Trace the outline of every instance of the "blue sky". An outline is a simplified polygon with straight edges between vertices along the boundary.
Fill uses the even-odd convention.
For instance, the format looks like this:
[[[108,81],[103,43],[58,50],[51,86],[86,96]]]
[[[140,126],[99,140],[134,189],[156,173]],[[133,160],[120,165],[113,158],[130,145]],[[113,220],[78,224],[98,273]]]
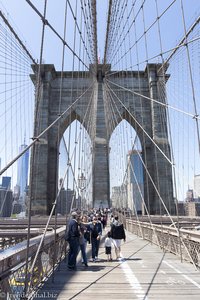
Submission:
[[[7,17],[15,27],[15,29],[26,43],[27,48],[29,49],[32,54],[34,58],[38,59],[40,55],[41,31],[41,21],[40,19],[33,10],[26,2],[25,0],[0,0],[0,7],[4,8],[8,11]],[[61,0],[57,1],[53,0],[48,0],[47,18],[50,24],[62,35],[63,31],[63,24],[64,14],[65,0]],[[45,63],[53,63],[59,70],[61,63],[61,57],[57,54],[62,51],[61,45],[52,33],[47,31],[45,41],[46,47],[44,47],[44,57]],[[98,34],[99,52],[103,58],[104,48],[104,44],[106,27],[107,11],[107,0],[97,0],[98,20]],[[73,21],[72,24],[67,26],[67,39],[72,45],[73,41]],[[39,0],[31,1],[38,9],[43,14],[43,5],[44,1]],[[72,7],[75,2],[75,0],[71,1]],[[70,65],[66,66],[70,69]],[[56,48],[53,46],[56,44]]]
[[[26,43],[27,47],[35,58],[39,58],[41,35],[41,20],[25,0],[0,0],[0,6],[5,12],[4,7],[7,11],[6,15],[22,38]],[[175,5],[167,16],[167,20],[163,19],[163,26],[165,26],[165,36],[163,39],[164,48],[169,49],[175,46],[177,41],[183,36],[183,30],[181,16],[178,12],[180,7],[180,0],[177,0]],[[107,14],[108,0],[97,0],[97,16],[98,38],[98,48],[101,56],[103,59]],[[48,21],[53,25],[58,32],[62,33],[63,31],[64,5],[66,0],[61,0],[57,1],[53,0],[48,0],[47,17]],[[59,44],[52,34],[48,33],[45,41],[46,45],[44,58],[46,63],[53,63],[59,67],[60,63],[58,53],[61,48]],[[185,15],[187,22],[187,27],[191,24],[195,17],[199,14],[200,8],[200,2],[197,0],[183,0],[185,11]],[[147,10],[149,13],[145,15],[146,21],[146,26],[148,26],[155,16],[155,9],[152,7],[156,5],[154,0],[147,0],[146,3]],[[159,9],[161,10],[167,7],[173,0],[158,0]],[[42,14],[43,10],[43,5],[44,1],[40,0],[33,0],[32,2]],[[67,31],[68,39],[72,36],[73,29],[68,27]],[[57,46],[55,50],[54,46],[56,41]],[[131,4],[133,0],[129,0],[128,3]],[[157,36],[152,36],[153,40]],[[75,0],[70,2],[74,4]],[[154,46],[152,41],[152,50]],[[138,0],[136,3],[141,4]]]
[[[28,48],[35,59],[39,59],[40,54],[41,34],[41,20],[25,0],[0,0],[0,7],[8,19]],[[173,7],[161,21],[163,51],[173,48],[182,37],[184,33],[182,19],[180,12],[180,5],[181,1],[177,0]],[[51,31],[47,28],[45,36],[44,51],[43,61],[46,63],[54,64],[57,70],[61,70],[61,61],[62,45]],[[48,0],[47,14],[47,18],[50,24],[62,35],[63,31],[64,9],[65,0]],[[103,60],[105,37],[107,16],[108,0],[97,0],[97,17],[98,39],[98,51],[101,58]],[[194,19],[199,15],[200,7],[200,0],[183,0],[187,28],[192,24]],[[155,0],[146,0],[146,12],[145,10],[146,26],[148,27],[155,18]],[[149,57],[159,54],[158,51],[158,38],[153,31],[149,35]],[[71,46],[73,43],[73,34],[74,26],[70,19],[67,28],[67,40]],[[158,0],[158,7],[159,11],[163,11],[173,0]],[[32,2],[42,14],[43,10],[44,1],[40,0],[33,0]],[[72,66],[71,54],[68,52],[65,67],[66,70],[71,70]],[[174,80],[174,86],[171,87],[169,96],[174,98],[174,89],[179,85],[179,81]],[[24,136],[20,131],[17,141],[19,145],[23,142]],[[177,119],[175,115],[173,125],[178,130],[183,127],[181,123],[178,127],[176,121]],[[142,62],[144,54],[141,45],[140,59]],[[31,135],[27,134],[27,143],[29,143]],[[141,5],[141,1],[137,0],[137,6]],[[138,36],[142,30],[139,26],[138,31]],[[134,1],[130,0],[128,2],[130,6]],[[71,1],[73,7],[76,1]],[[188,78],[182,78],[187,82],[188,82]],[[181,144],[184,148],[183,138]],[[186,150],[184,150],[184,155],[186,155]],[[183,120],[184,124],[188,121]],[[187,90],[184,96],[186,98]],[[23,102],[20,106],[23,107]],[[185,190],[185,183],[183,188]],[[184,67],[181,68],[185,71]],[[190,133],[188,130],[188,136]]]

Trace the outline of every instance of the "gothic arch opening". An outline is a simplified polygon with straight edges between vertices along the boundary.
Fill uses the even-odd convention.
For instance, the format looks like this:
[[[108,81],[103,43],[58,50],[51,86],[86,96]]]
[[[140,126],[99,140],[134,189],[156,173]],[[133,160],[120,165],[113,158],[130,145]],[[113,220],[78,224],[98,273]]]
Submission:
[[[60,187],[61,192],[57,210],[60,214],[64,215],[74,208],[80,209],[87,209],[91,207],[92,199],[92,145],[90,137],[87,131],[83,125],[76,119],[65,130],[63,135],[60,140],[59,151],[58,176],[58,190]]]
[[[111,202],[113,207],[121,208],[125,208],[129,210],[135,214],[140,214],[142,213],[144,198],[144,169],[142,161],[142,149],[141,142],[136,132],[132,126],[126,120],[122,120],[117,126],[114,130],[110,138],[109,145],[110,150],[109,155],[110,184],[110,190]]]

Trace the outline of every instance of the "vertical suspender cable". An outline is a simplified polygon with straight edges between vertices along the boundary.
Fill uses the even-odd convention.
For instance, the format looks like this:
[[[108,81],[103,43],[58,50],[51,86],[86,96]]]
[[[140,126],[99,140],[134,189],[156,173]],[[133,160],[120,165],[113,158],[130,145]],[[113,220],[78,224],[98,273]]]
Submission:
[[[58,114],[60,117],[61,111],[62,100],[63,86],[63,74],[64,70],[65,54],[65,45],[63,42],[62,53],[61,74],[61,78],[59,94],[59,105]],[[57,228],[57,212],[58,214],[57,207],[57,202],[55,205],[55,209],[54,216],[55,214],[54,231],[54,247],[53,260],[53,264],[52,269],[53,267],[52,276],[52,282],[54,282],[55,261],[56,259],[56,244],[57,236],[56,232]],[[60,136],[60,124],[62,119],[61,118],[57,124],[57,132],[58,130],[57,137],[57,166],[59,162],[59,152]],[[64,19],[64,25],[63,40],[65,40],[66,36],[66,32],[67,14],[67,1],[65,2]],[[58,199],[61,201],[61,197],[60,194]],[[57,179],[56,186],[58,185],[58,177]]]
[[[180,1],[182,15],[183,25],[184,26],[185,42],[186,42],[185,45],[187,53],[188,63],[190,77],[190,81],[192,90],[192,96],[194,108],[195,116],[198,116],[198,114],[196,100],[195,92],[194,88],[194,84],[192,72],[192,69],[190,55],[189,47],[187,43],[187,34],[186,27],[185,16],[184,12],[183,1],[181,0]],[[194,118],[196,123],[197,137],[198,139],[199,153],[200,155],[200,135],[198,119],[196,118]]]
[[[27,242],[26,258],[25,275],[25,280],[24,293],[26,296],[28,289],[28,281],[29,283],[28,276],[28,269],[29,255],[30,237],[31,217],[31,208],[33,191],[30,190],[30,198],[28,208],[28,223]],[[43,52],[44,41],[45,25],[46,25],[44,21],[43,20],[42,33],[41,41],[40,56],[40,62],[37,77],[36,91],[36,95],[35,120],[34,120],[36,124],[36,119],[38,111],[39,103],[39,99],[40,79],[40,70],[42,62]],[[45,20],[46,15],[47,1],[48,0],[45,0],[44,5],[44,10],[43,15]],[[32,151],[33,158],[34,160],[35,152],[35,147],[34,145]]]

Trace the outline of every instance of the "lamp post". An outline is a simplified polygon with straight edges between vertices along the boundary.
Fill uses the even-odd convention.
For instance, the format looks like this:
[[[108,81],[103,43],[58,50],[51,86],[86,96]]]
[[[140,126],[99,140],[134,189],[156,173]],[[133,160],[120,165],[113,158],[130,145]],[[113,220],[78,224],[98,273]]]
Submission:
[[[82,175],[78,177],[78,186],[80,190],[81,199],[78,205],[79,206],[81,206],[78,208],[82,209],[82,205],[84,204],[84,208],[85,207],[85,203],[83,203],[83,198],[84,191],[86,187],[86,179],[83,173],[80,174]]]

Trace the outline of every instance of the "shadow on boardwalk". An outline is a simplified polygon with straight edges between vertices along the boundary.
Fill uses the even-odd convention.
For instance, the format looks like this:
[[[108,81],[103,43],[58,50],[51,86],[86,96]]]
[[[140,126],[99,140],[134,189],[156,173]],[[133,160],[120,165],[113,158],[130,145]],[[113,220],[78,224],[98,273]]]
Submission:
[[[108,261],[104,250],[104,238],[101,242],[99,252],[100,262],[90,262],[91,252],[91,246],[88,244],[88,250],[89,266],[87,267],[81,264],[80,253],[79,256],[76,271],[68,270],[66,261],[63,261],[55,272],[54,277],[53,283],[51,276],[35,296],[35,299],[50,299],[69,300],[73,299],[78,300],[88,300],[92,299],[99,300],[106,299],[113,300],[132,300],[136,299],[145,300],[188,300],[188,298],[195,300],[200,300],[200,279],[199,272],[194,269],[193,265],[185,262],[181,263],[178,257],[170,253],[166,253],[156,246],[132,234],[127,232],[127,241],[122,244],[122,253],[125,259],[120,261],[116,260]],[[114,249],[112,252],[114,258]]]

